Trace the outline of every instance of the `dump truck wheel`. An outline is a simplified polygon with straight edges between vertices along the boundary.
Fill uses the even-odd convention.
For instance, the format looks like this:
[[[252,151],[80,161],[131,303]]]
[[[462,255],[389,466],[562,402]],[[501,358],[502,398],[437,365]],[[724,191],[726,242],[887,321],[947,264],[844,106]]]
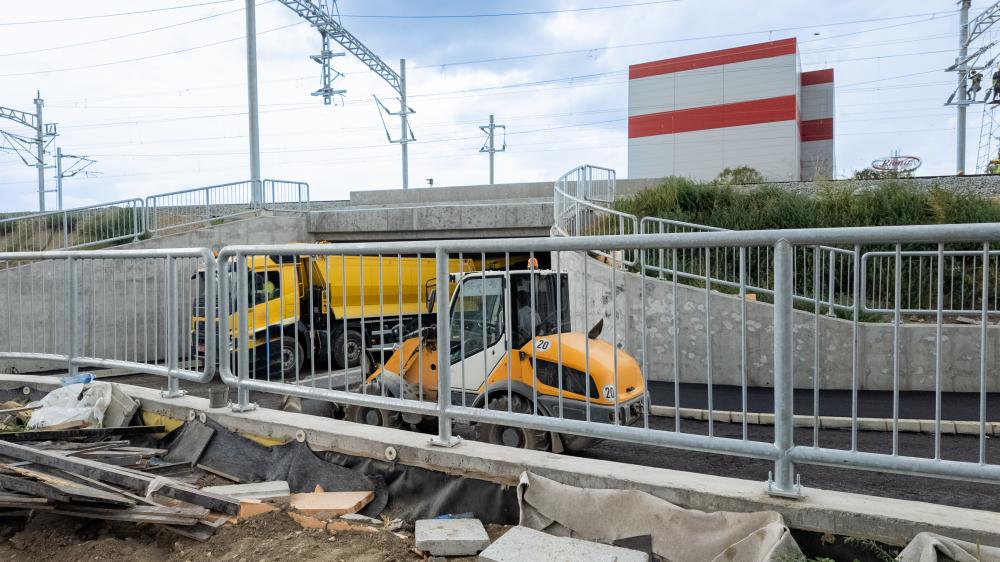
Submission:
[[[548,432],[493,424],[479,424],[478,428],[480,440],[493,444],[534,450],[547,451],[551,449],[551,440]],[[529,414],[533,413],[530,403],[519,395],[512,394],[511,411],[515,413]],[[508,411],[508,398],[505,394],[499,397],[490,399],[488,410]]]
[[[299,372],[305,360],[305,354],[301,346],[295,338],[288,336],[283,336],[278,347],[278,358],[279,366],[283,379],[294,379]]]
[[[350,329],[345,332],[342,330],[333,343],[333,353],[335,362],[340,369],[346,366],[355,366],[359,365],[361,361],[361,357],[364,347],[364,343],[361,334],[353,329]],[[347,352],[345,357],[345,342],[346,340]]]

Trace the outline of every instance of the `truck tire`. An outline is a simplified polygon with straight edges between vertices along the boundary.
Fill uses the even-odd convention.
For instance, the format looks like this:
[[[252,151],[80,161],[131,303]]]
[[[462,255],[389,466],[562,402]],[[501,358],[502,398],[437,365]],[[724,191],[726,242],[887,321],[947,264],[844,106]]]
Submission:
[[[551,447],[551,440],[549,432],[508,426],[479,423],[478,428],[478,439],[492,444],[542,451],[549,451]],[[517,394],[512,394],[511,411],[515,413],[532,414],[532,409],[529,401]],[[508,408],[508,399],[505,392],[500,396],[490,399],[488,409],[506,412]]]
[[[277,347],[278,358],[275,362],[280,370],[283,379],[295,379],[299,372],[305,360],[305,353],[298,341],[294,338],[289,336],[282,336]]]
[[[346,366],[354,367],[361,363],[361,357],[364,350],[364,343],[361,334],[354,329],[349,329],[345,332],[341,330],[333,344],[333,352],[334,360],[338,368],[343,368]],[[345,340],[347,347],[347,354],[345,362]]]

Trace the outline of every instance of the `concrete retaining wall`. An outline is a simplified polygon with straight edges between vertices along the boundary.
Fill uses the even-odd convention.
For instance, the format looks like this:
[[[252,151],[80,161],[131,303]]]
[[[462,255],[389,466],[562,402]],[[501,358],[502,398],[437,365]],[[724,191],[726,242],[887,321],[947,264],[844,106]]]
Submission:
[[[677,334],[673,327],[673,283],[647,277],[645,281],[645,306],[642,298],[643,282],[638,274],[615,270],[613,283],[611,266],[577,252],[562,252],[560,258],[561,266],[569,275],[573,330],[586,330],[604,317],[603,340],[612,341],[642,361],[645,349],[646,370],[650,380],[670,381],[674,379],[674,337],[678,338],[680,382],[705,383],[707,379],[706,291],[682,284],[677,285]],[[741,318],[739,297],[712,292],[710,302],[712,380],[714,384],[741,385]],[[942,387],[943,391],[979,392],[980,360],[979,344],[981,331],[977,325],[945,325],[942,334]],[[822,389],[851,389],[852,383],[853,322],[821,315],[819,322],[820,347],[819,382]],[[934,390],[936,326],[932,325],[903,324],[900,330],[900,390]],[[892,372],[893,325],[861,322],[858,333],[860,354],[859,390],[893,390]],[[747,302],[747,379],[749,386],[768,387],[773,386],[773,329],[772,306],[765,303]],[[794,375],[796,388],[813,388],[815,316],[806,312],[794,311]],[[988,327],[989,349],[1000,350],[1000,326]],[[988,375],[988,392],[1000,391],[1000,379]],[[642,327],[645,316],[646,339],[643,343]],[[583,283],[587,283],[585,297]]]

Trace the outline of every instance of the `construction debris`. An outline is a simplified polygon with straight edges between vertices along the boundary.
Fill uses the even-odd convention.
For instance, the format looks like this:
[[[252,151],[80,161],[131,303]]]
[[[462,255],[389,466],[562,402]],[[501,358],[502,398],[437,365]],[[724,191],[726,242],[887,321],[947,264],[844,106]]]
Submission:
[[[415,533],[416,547],[421,550],[429,552],[432,556],[469,556],[477,554],[490,544],[490,539],[482,523],[477,519],[425,519],[416,521]],[[527,557],[520,560],[531,559]]]
[[[334,516],[356,513],[373,500],[374,496],[373,492],[365,491],[363,492],[318,492],[294,494],[289,496],[289,507],[294,510],[307,515],[314,515],[320,513],[328,513]]]
[[[289,486],[286,481],[271,481],[246,484],[241,484],[205,487],[201,490],[211,493],[223,495],[242,500],[246,500],[250,499],[262,501],[287,502],[290,494]]]
[[[567,537],[559,537],[525,527],[516,526],[511,529],[480,553],[479,560],[485,562],[518,562],[526,560],[545,560],[551,562],[603,562],[607,561],[626,562],[647,562],[651,559],[646,553],[619,547]]]

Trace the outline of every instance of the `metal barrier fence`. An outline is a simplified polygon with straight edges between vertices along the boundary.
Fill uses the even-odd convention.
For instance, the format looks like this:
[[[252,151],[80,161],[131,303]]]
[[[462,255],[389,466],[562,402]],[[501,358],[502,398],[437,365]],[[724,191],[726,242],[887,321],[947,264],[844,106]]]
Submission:
[[[638,233],[639,221],[635,216],[608,208],[615,196],[615,171],[606,168],[584,165],[567,172],[556,181],[554,189],[554,229],[564,236],[593,236],[628,235]],[[635,264],[635,256],[631,254],[627,256],[617,256],[630,266]],[[594,250],[600,255],[610,259],[608,251],[602,250]]]
[[[0,251],[38,251],[89,247],[124,240],[135,240],[145,232],[143,205],[142,199],[130,199],[72,209],[14,216],[0,220]]]
[[[130,199],[59,211],[11,216],[0,219],[0,251],[39,251],[84,248],[136,240],[145,235],[211,223],[257,212],[261,208],[275,212],[301,212],[310,210],[309,184],[302,182],[266,179],[261,182],[261,206],[253,203],[253,181],[243,181],[178,191],[150,196],[145,199]]]
[[[193,331],[191,316],[216,310],[216,285],[199,283],[198,270],[214,277],[215,259],[208,249],[180,249],[176,250],[115,250],[0,253],[0,307],[5,313],[0,323],[0,360],[54,363],[65,365],[70,374],[76,374],[81,367],[114,368],[167,377],[167,395],[178,395],[178,379],[205,384],[214,376],[216,334],[213,321],[206,330]]]
[[[1000,483],[1000,464],[987,454],[987,395],[1000,389],[990,370],[1000,337],[988,306],[979,309],[978,325],[945,325],[940,311],[933,323],[904,323],[901,293],[894,294],[891,324],[861,325],[863,283],[855,282],[850,318],[830,318],[821,299],[806,310],[794,310],[796,287],[795,255],[809,255],[822,264],[822,247],[896,247],[930,243],[952,248],[976,244],[985,251],[1000,239],[1000,224],[819,230],[717,232],[620,236],[331,245],[233,246],[219,254],[221,334],[235,352],[220,365],[223,379],[238,390],[236,409],[250,409],[250,390],[341,403],[348,419],[392,427],[419,426],[437,417],[437,445],[456,444],[453,421],[474,422],[474,437],[492,442],[552,450],[577,450],[605,438],[773,460],[772,494],[798,494],[794,463],[819,464]],[[646,255],[692,252],[710,255],[727,250],[739,255],[770,252],[774,268],[771,304],[749,301],[745,286],[730,296],[627,271],[618,256],[635,254],[642,272]],[[936,406],[926,456],[899,449],[901,390],[929,390]],[[954,423],[944,418],[942,395],[955,391],[975,392],[980,406],[970,422],[978,437],[978,451],[952,453],[941,445]],[[850,389],[849,446],[824,442],[830,436],[820,432],[821,387]],[[893,398],[883,415],[890,430],[879,443],[859,439],[859,392],[863,389],[891,390]],[[749,431],[749,388],[773,388],[774,427]],[[704,423],[681,420],[681,385],[698,383],[706,388],[708,414]],[[367,329],[358,318],[377,319],[376,329],[359,339],[364,350],[357,367],[338,365],[332,348],[350,346],[346,331]],[[649,416],[653,406],[673,407],[673,420]],[[812,292],[821,294],[822,268],[811,268]],[[982,299],[996,291],[988,274],[977,287]],[[748,260],[738,261],[739,278],[749,279]],[[729,387],[728,407],[713,402]],[[278,296],[288,289],[301,298],[284,301]],[[588,258],[599,248],[609,256],[601,261]],[[794,428],[811,417],[812,430]],[[794,386],[810,393],[795,400]],[[433,261],[433,284],[425,271]],[[406,267],[424,268],[416,277]],[[850,273],[859,282],[859,267]]]

